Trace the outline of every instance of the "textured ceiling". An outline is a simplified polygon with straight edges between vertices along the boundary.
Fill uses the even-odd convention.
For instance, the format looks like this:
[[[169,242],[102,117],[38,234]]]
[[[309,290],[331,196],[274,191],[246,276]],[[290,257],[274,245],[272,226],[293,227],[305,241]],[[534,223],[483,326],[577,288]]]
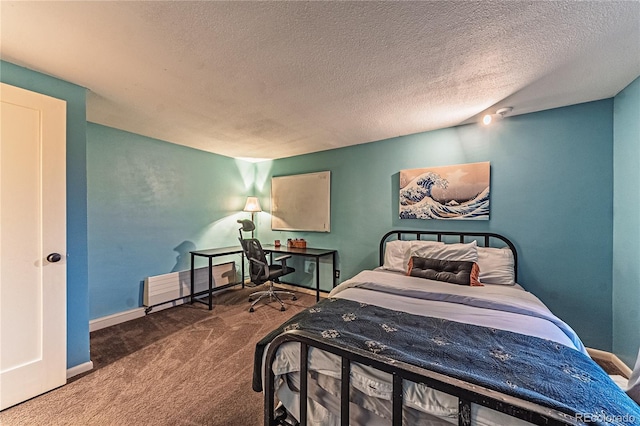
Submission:
[[[452,126],[477,120],[481,113],[512,105],[514,115],[611,97],[640,75],[640,2],[636,1],[529,1],[331,2],[55,2],[1,2],[1,59],[89,88],[86,117],[89,121],[232,157],[280,158]]]

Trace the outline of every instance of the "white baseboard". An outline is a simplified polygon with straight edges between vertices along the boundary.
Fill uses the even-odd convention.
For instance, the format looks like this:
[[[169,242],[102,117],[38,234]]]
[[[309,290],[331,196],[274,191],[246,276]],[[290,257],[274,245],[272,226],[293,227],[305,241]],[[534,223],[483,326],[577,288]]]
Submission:
[[[141,307],[130,310],[95,319],[90,321],[90,332],[96,331],[108,327],[115,325],[138,318],[146,316],[145,307]],[[164,304],[153,306],[149,311],[149,313],[156,312],[169,308],[177,306],[182,304],[188,302],[187,298],[182,298]],[[277,283],[275,286],[298,292],[314,295],[316,294],[315,289],[306,288],[302,287],[289,285],[282,283]],[[321,291],[320,296],[322,298],[326,297],[327,293],[322,293]]]
[[[190,301],[190,297],[186,297],[179,299],[168,302],[158,305],[157,305],[147,308],[149,310],[148,313],[153,313],[166,309],[181,305],[189,302]]]
[[[162,310],[178,306],[184,304],[190,303],[190,295],[182,298],[174,300],[161,304],[146,308],[146,313],[149,314],[161,311]],[[230,288],[225,289],[221,290],[217,290],[216,291],[214,287],[215,294],[221,294],[225,292],[230,290]],[[199,297],[207,297],[205,293],[205,295]]]
[[[82,364],[75,366],[66,370],[66,378],[68,379],[77,375],[93,369],[93,361],[89,361]]]
[[[145,308],[141,307],[127,311],[118,313],[103,317],[95,319],[90,321],[90,332],[96,331],[101,329],[121,323],[138,318],[145,316]]]

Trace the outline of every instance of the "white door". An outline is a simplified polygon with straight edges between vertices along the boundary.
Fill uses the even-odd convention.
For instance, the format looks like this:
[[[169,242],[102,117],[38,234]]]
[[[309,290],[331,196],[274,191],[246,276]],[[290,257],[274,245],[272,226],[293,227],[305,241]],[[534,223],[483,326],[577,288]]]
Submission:
[[[66,102],[61,100],[0,83],[1,112],[0,117],[0,391],[0,410],[9,407],[66,383]]]

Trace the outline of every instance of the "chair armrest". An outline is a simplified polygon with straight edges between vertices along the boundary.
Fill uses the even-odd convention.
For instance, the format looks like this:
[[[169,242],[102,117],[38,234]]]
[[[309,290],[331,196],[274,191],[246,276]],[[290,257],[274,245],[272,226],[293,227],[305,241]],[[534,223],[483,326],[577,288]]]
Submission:
[[[284,255],[274,259],[274,262],[278,261],[282,263],[283,268],[286,267],[286,260],[292,257],[290,256],[292,255]]]
[[[268,277],[270,272],[269,270],[269,266],[265,263],[257,259],[253,258],[249,258],[249,261],[257,264],[260,265],[260,269],[265,273],[263,274],[264,278],[267,278]]]

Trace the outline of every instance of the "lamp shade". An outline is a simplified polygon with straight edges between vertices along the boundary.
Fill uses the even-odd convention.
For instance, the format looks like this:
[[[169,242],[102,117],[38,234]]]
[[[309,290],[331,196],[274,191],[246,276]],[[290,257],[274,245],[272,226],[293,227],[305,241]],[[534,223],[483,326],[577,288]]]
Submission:
[[[261,212],[262,210],[259,201],[257,197],[248,197],[244,208],[243,211],[248,212]]]

